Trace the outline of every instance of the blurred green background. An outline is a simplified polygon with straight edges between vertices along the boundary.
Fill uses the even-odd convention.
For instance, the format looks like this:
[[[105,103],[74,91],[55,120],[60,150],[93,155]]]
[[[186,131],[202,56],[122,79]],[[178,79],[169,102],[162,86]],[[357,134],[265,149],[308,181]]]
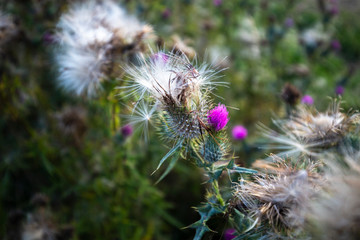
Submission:
[[[206,188],[204,174],[192,163],[185,160],[178,161],[173,171],[159,184],[155,184],[161,173],[151,175],[161,158],[168,150],[165,143],[160,140],[154,129],[150,129],[149,143],[145,143],[139,130],[126,139],[120,129],[125,123],[120,114],[126,113],[125,102],[113,87],[121,84],[121,79],[113,79],[104,86],[105,90],[95,98],[90,100],[69,94],[56,87],[57,71],[54,62],[54,44],[51,39],[57,22],[62,12],[66,11],[71,1],[32,0],[26,1],[12,1],[0,0],[0,12],[12,15],[14,32],[10,40],[5,41],[9,34],[5,27],[0,27],[0,185],[0,235],[7,239],[17,239],[23,230],[18,228],[21,221],[37,214],[45,216],[44,226],[58,232],[56,239],[150,239],[192,239],[195,231],[183,228],[198,220],[198,215],[192,208],[205,200]],[[255,126],[260,122],[268,126],[274,116],[286,116],[287,108],[292,107],[282,100],[284,83],[291,83],[304,95],[312,95],[317,109],[324,110],[329,105],[329,97],[336,97],[336,89],[340,86],[344,88],[342,95],[344,109],[359,109],[360,77],[359,73],[360,35],[360,5],[357,1],[316,0],[280,0],[276,1],[256,0],[223,1],[201,0],[157,0],[147,1],[128,0],[118,2],[126,9],[143,21],[153,26],[160,46],[170,50],[178,38],[195,51],[199,62],[205,61],[219,68],[228,68],[220,73],[222,80],[230,83],[229,88],[221,87],[214,94],[215,102],[225,103],[230,112],[229,135],[233,126],[240,124],[248,128],[249,136],[243,141],[233,141],[233,151],[239,165],[250,166],[251,162],[264,155],[258,147],[263,141]],[[206,235],[205,239],[222,239],[222,234],[227,226],[223,218],[214,220],[213,225],[217,232]],[[229,188],[223,187],[225,196]]]

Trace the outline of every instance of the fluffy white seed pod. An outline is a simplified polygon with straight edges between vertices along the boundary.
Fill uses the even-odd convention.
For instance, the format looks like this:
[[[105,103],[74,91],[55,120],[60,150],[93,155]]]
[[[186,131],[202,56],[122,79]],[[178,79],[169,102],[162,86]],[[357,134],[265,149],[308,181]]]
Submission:
[[[119,65],[125,50],[130,48],[137,49],[142,40],[149,31],[149,27],[142,23],[133,16],[128,15],[119,5],[112,1],[108,0],[100,1],[91,0],[84,3],[76,3],[70,6],[70,10],[62,15],[57,25],[57,41],[59,46],[57,50],[55,58],[59,69],[59,85],[66,90],[81,95],[94,96],[101,87],[101,82],[109,77],[116,66]]]

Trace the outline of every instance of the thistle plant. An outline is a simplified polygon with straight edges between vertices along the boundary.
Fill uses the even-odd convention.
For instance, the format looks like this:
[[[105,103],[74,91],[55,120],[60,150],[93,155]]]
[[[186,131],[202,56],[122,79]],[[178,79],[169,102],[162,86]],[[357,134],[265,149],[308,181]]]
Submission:
[[[134,112],[138,112],[139,105],[144,107],[145,103],[154,106],[156,113],[152,115],[157,119],[152,121],[156,123],[159,135],[165,140],[172,143],[172,148],[160,161],[155,171],[159,169],[168,158],[172,157],[171,161],[159,180],[163,179],[174,166],[179,156],[189,159],[193,159],[198,166],[204,169],[208,176],[211,186],[208,197],[209,201],[206,205],[198,209],[202,219],[190,226],[197,229],[195,239],[201,239],[204,233],[210,230],[205,223],[215,214],[224,212],[226,204],[221,195],[217,181],[221,174],[225,170],[243,173],[253,173],[254,171],[236,166],[233,159],[229,162],[231,157],[228,150],[228,142],[224,130],[229,120],[227,108],[222,103],[214,107],[210,95],[217,86],[226,84],[215,80],[217,72],[211,69],[205,64],[199,66],[193,65],[185,54],[181,52],[171,53],[158,52],[153,54],[149,57],[141,56],[138,61],[140,66],[132,66],[126,69],[130,76],[129,85],[122,87],[129,95],[135,95],[138,104],[135,104]],[[150,121],[150,115],[143,114],[145,123]]]

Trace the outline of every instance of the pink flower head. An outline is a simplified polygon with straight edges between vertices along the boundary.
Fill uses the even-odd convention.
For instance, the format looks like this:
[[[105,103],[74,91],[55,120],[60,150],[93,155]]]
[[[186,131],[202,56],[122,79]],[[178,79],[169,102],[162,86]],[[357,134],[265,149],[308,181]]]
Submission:
[[[243,126],[242,125],[239,125],[235,126],[232,130],[232,135],[235,140],[242,140],[246,138],[248,134],[248,133],[247,129]]]
[[[224,240],[231,240],[235,238],[236,236],[233,234],[237,231],[235,229],[231,228],[229,229],[227,229],[224,234]]]
[[[344,92],[344,87],[340,85],[338,85],[335,90],[335,93],[338,95],[342,95]]]
[[[334,39],[336,40],[332,40],[331,44],[331,48],[336,51],[342,50],[341,49],[341,44],[338,40]]]
[[[225,106],[219,103],[219,105],[208,112],[208,123],[216,130],[214,131],[219,131],[225,127],[229,120],[228,115],[229,114]]]
[[[122,135],[126,138],[132,135],[133,131],[133,127],[131,125],[127,124],[128,125],[124,125],[120,130]]]
[[[222,0],[213,0],[213,4],[216,6],[218,6],[222,4]]]
[[[312,105],[314,102],[313,98],[309,95],[304,95],[301,101],[301,103],[308,105]]]

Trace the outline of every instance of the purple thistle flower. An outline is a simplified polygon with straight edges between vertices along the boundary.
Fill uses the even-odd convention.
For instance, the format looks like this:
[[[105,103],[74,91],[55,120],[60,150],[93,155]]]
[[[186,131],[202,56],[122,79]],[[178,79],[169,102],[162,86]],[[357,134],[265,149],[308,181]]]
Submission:
[[[214,131],[219,131],[225,127],[229,120],[228,115],[229,114],[225,106],[219,103],[219,105],[208,112],[208,123],[216,130]]]
[[[124,125],[120,130],[122,135],[126,138],[132,135],[133,131],[133,127],[131,125],[127,124],[128,125]]]
[[[232,135],[235,140],[242,140],[246,138],[248,134],[248,133],[247,129],[243,126],[242,125],[239,125],[235,126],[232,130]]]
[[[331,48],[336,51],[342,50],[341,49],[341,43],[337,40],[336,39],[332,41],[331,44]]]
[[[301,101],[301,103],[308,105],[312,105],[314,102],[313,98],[309,95],[304,95]]]
[[[294,23],[294,20],[292,18],[288,18],[286,19],[284,25],[285,23],[285,27],[289,28],[293,27]]]
[[[233,234],[237,231],[235,229],[231,228],[229,229],[227,229],[224,234],[224,240],[231,240],[235,238],[236,236]]]
[[[169,8],[166,8],[162,13],[162,17],[165,19],[169,18],[171,14],[171,12]]]
[[[160,52],[153,54],[151,57],[151,61],[155,63],[156,62],[160,61],[165,64],[168,60],[169,56],[162,52]]]
[[[216,6],[220,6],[222,4],[222,0],[213,0],[213,4]]]
[[[338,95],[343,95],[344,91],[345,90],[343,86],[339,85],[338,85],[335,90],[335,93]]]

